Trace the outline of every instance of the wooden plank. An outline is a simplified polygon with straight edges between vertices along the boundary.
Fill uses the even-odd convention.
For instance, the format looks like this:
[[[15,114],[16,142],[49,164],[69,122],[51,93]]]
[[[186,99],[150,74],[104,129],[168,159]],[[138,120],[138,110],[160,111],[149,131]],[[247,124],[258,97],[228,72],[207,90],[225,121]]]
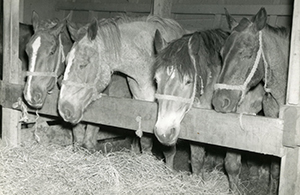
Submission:
[[[224,7],[226,7],[231,14],[236,15],[234,14],[241,15],[252,15],[258,12],[261,7],[265,7],[269,15],[292,15],[292,5],[285,5],[287,4],[279,5],[228,5],[219,4],[217,5],[189,4],[178,4],[180,3],[172,5],[172,13],[179,14],[224,14]],[[57,10],[69,10],[92,11],[98,11],[121,12],[146,12],[150,13],[152,5],[150,4],[123,3],[115,4],[117,3],[99,3],[91,2],[87,3],[71,2],[59,2],[55,5]]]
[[[172,18],[171,13],[173,1],[171,0],[154,0],[153,5],[154,3],[153,8],[154,6],[153,10],[153,14],[164,18]]]
[[[258,5],[199,5],[201,4],[193,5],[182,4],[178,4],[173,6],[172,13],[191,14],[224,14],[224,6],[228,10],[230,14],[235,15],[252,15],[258,12],[258,11],[261,7],[265,7],[268,15],[291,15],[292,13],[292,6],[290,5],[262,5],[264,4]]]
[[[78,2],[63,2],[59,1],[55,6],[57,10],[67,10],[86,11],[98,11],[117,12],[150,12],[152,4],[147,4],[127,3],[104,3],[90,2],[86,3]]]
[[[280,119],[281,117],[284,121],[283,138],[283,145],[287,147],[291,147],[294,148],[298,146],[300,146],[300,122],[299,117],[300,119],[300,107],[294,106],[289,106],[287,105],[282,108],[280,112]]]
[[[222,19],[222,15],[220,14],[219,14],[215,15],[215,16],[213,24],[213,28],[220,28]]]
[[[194,108],[186,115],[182,123],[180,138],[198,142],[207,143],[222,146],[278,156],[282,156],[282,137],[283,123],[281,119],[278,119],[254,116],[243,115],[241,120],[239,114],[225,114],[217,113],[212,110],[206,110]],[[100,100],[96,101],[89,106],[83,117],[83,121],[124,128],[134,130],[138,130],[138,124],[135,118],[139,116],[142,118],[142,130],[151,134],[156,120],[157,110],[157,104],[153,102],[148,102],[129,99],[107,97],[103,96]],[[54,91],[52,94],[48,95],[45,104],[39,113],[58,116],[56,105],[58,91]],[[14,94],[15,97],[5,98],[1,100],[1,105],[11,107],[12,103],[17,100],[17,93],[21,94],[22,86],[18,89],[9,85],[2,84],[2,88],[9,94]],[[13,93],[9,90],[20,91]],[[241,123],[245,128],[241,129]]]
[[[299,186],[300,180],[300,151],[299,147],[295,148],[286,148],[286,154],[282,157],[281,162],[280,178],[279,191],[279,195],[287,195],[285,194],[292,195],[298,195],[300,191],[300,184]]]
[[[294,105],[300,105],[300,52],[300,2],[295,0],[294,5],[293,20],[292,29],[290,51],[289,72],[288,78],[287,99],[287,104]]]
[[[19,50],[18,42],[19,36],[19,0],[4,0],[3,3],[3,26],[4,24],[3,31],[3,81],[17,84],[21,82],[21,63],[18,56],[18,48]],[[20,116],[20,112],[9,108],[2,108],[2,137],[4,145],[12,146],[16,146],[20,143],[19,132],[21,128],[18,122]]]

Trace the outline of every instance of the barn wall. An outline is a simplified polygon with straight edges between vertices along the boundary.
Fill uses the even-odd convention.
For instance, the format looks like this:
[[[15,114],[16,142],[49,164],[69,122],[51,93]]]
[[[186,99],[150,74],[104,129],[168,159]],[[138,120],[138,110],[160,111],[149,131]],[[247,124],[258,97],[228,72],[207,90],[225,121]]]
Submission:
[[[291,20],[293,0],[263,0],[263,4],[261,0],[196,0],[173,0],[172,14],[172,18],[176,19],[182,26],[191,31],[198,30],[202,30],[212,28],[227,28],[227,25],[223,9],[226,7],[231,14],[238,20],[243,17],[255,14],[261,6],[265,6],[268,13],[271,12],[268,19],[270,24],[274,26],[280,26],[291,27]],[[31,15],[33,10],[37,11],[41,18],[45,19],[57,17],[57,18],[61,19],[68,14],[70,10],[74,10],[72,21],[79,23],[85,23],[90,21],[92,17],[103,18],[113,17],[121,13],[125,13],[129,15],[148,15],[152,9],[153,0],[55,0],[20,0],[24,2],[24,6],[23,19],[25,23],[31,23]],[[203,6],[208,6],[210,11],[206,11],[206,13],[201,13],[201,9],[203,12]],[[234,9],[234,6],[241,6],[237,9]],[[255,9],[248,9],[250,5]],[[282,12],[281,7],[286,8]],[[277,7],[267,7],[270,6],[279,6]]]
[[[22,8],[23,12],[23,16],[20,16],[20,22],[31,24],[32,22],[31,23],[32,12],[35,11],[38,13],[41,19],[48,19],[55,18],[62,19],[64,16],[64,12],[60,11],[55,9],[55,4],[56,6],[57,1],[51,0],[20,0],[21,2],[20,6],[24,7],[19,9],[21,10]]]

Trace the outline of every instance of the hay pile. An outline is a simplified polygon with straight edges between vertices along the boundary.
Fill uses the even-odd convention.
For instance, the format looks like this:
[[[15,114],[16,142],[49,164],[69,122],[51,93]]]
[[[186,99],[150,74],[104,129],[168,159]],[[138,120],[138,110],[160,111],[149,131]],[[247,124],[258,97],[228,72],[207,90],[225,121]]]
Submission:
[[[7,194],[11,195],[16,194],[20,195],[24,194],[43,195],[51,194],[55,195],[84,194],[144,194],[190,194],[219,195],[228,194],[228,182],[226,177],[222,172],[214,171],[206,175],[205,182],[199,176],[191,175],[185,172],[174,172],[168,169],[162,161],[157,160],[154,156],[147,154],[138,155],[129,151],[116,152],[104,154],[99,152],[91,154],[82,149],[69,146],[50,145],[32,144],[34,145],[14,148],[0,148],[0,194]]]

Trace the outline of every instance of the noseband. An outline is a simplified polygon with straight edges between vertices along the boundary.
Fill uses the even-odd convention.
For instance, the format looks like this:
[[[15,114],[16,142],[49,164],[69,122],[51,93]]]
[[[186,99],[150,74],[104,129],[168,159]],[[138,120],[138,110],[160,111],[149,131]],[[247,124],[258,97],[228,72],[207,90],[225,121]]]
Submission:
[[[81,83],[67,80],[63,80],[62,83],[62,85],[71,86],[79,87],[80,88],[84,88],[88,90],[91,89],[93,90],[93,94],[97,94],[98,92],[97,87],[96,89],[96,84],[94,83]],[[92,100],[96,100],[102,97],[103,95],[103,93],[100,93],[100,94],[93,97]]]
[[[58,72],[59,66],[61,62],[62,64],[65,60],[65,57],[63,49],[63,47],[61,39],[61,34],[59,34],[59,49],[58,51],[59,55],[56,66],[55,70],[52,72],[34,72],[28,71],[26,72],[26,76],[37,76],[50,77],[54,77],[55,79],[55,83],[57,82]]]
[[[215,84],[214,88],[215,90],[219,89],[232,90],[242,91],[242,95],[240,99],[239,104],[243,101],[244,98],[246,93],[247,85],[249,84],[258,68],[259,63],[261,58],[263,59],[265,70],[265,81],[264,88],[267,93],[269,93],[271,92],[270,88],[267,87],[267,79],[268,63],[267,63],[263,49],[262,38],[262,31],[259,31],[259,49],[258,49],[255,61],[250,73],[243,84],[241,85],[232,85],[220,83]]]

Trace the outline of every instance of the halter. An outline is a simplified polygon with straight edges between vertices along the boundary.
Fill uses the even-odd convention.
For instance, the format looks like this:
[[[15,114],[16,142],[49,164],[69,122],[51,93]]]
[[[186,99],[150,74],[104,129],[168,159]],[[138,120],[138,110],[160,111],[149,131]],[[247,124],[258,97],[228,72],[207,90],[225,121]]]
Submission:
[[[264,88],[267,93],[269,93],[271,92],[270,88],[267,87],[267,79],[268,63],[267,63],[263,49],[262,38],[262,31],[259,31],[259,49],[258,49],[255,61],[250,73],[243,84],[241,85],[232,85],[220,83],[215,84],[214,88],[215,90],[218,89],[233,90],[242,91],[242,95],[240,100],[239,103],[240,104],[243,100],[245,96],[247,87],[248,83],[249,84],[253,77],[255,73],[258,68],[259,63],[261,58],[262,58],[265,65],[265,81]]]
[[[96,89],[96,84],[94,83],[82,83],[66,80],[62,80],[62,85],[66,85],[78,87],[87,89],[91,89],[93,90],[93,94],[97,94],[98,92],[97,87]],[[94,97],[93,96],[93,100],[96,100],[102,97],[103,95],[103,93],[100,93],[100,94]]]
[[[34,72],[28,71],[26,72],[26,76],[37,76],[50,77],[54,77],[55,79],[55,83],[57,80],[58,75],[57,75],[60,63],[63,63],[65,60],[65,56],[63,51],[63,47],[61,39],[61,34],[59,34],[59,51],[58,49],[59,56],[57,62],[56,67],[54,71],[55,72]]]

